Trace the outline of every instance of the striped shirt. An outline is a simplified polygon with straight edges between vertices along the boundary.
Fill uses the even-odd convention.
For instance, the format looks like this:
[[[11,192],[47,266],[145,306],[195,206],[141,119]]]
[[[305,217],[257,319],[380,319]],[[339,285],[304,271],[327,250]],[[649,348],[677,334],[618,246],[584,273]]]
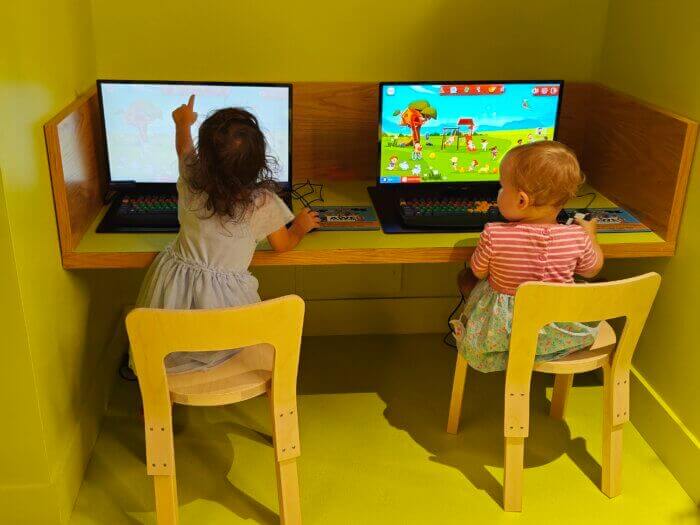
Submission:
[[[506,223],[489,223],[485,227],[470,262],[471,268],[478,272],[488,272],[488,279],[491,286],[497,292],[514,295],[518,286],[525,282],[532,281],[562,283],[571,283],[575,273],[588,271],[598,263],[598,258],[588,234],[578,225]]]

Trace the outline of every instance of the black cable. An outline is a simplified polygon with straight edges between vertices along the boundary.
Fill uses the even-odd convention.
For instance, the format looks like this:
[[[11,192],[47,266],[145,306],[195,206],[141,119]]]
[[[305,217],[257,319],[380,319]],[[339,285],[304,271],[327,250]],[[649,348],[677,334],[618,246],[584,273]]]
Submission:
[[[132,370],[129,365],[129,358],[127,353],[122,360],[118,371],[119,375],[123,380],[133,382],[137,381],[137,377]]]
[[[452,348],[456,348],[456,342],[454,343],[449,342],[448,339],[450,336],[454,336],[450,322],[455,314],[461,306],[465,303],[466,300],[460,289],[460,298],[459,302],[451,312],[447,319],[448,332],[444,335],[443,339],[443,343],[447,346]],[[467,267],[466,261],[464,261],[464,268],[466,271]]]
[[[294,190],[292,190],[291,194],[293,198],[297,199],[298,200],[302,203],[305,208],[309,208],[309,202],[305,199],[305,195],[300,194]]]
[[[588,210],[595,200],[597,196],[598,195],[594,192],[590,192],[579,195],[577,195],[576,198],[580,198],[587,197],[587,196],[591,197],[589,202],[581,209]]]
[[[324,202],[323,192],[324,186],[323,184],[312,183],[308,178],[305,182],[299,183],[292,185],[292,197],[300,201],[307,208],[316,202]],[[318,196],[307,201],[307,197],[316,195],[318,188]],[[300,192],[304,190],[304,194]]]
[[[465,301],[464,297],[460,294],[460,299],[458,303],[449,315],[447,321],[448,331],[443,338],[443,343],[448,346],[452,348],[456,348],[456,343],[452,343],[448,341],[448,337],[453,336],[452,326],[451,328],[450,322],[457,311],[463,305]]]

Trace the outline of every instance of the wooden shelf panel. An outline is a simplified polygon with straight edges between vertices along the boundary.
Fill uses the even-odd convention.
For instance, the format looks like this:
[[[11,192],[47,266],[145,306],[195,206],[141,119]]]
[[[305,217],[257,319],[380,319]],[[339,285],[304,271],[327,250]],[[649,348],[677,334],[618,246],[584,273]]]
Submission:
[[[305,237],[295,250],[281,254],[273,253],[266,244],[262,244],[254,256],[253,265],[301,265],[415,263],[464,261],[469,257],[478,240],[479,233],[394,234],[387,235],[380,231],[338,232],[314,232]],[[139,268],[147,266],[159,251],[175,238],[175,234],[99,234],[94,232],[106,207],[93,223],[76,250],[63,260],[67,268]],[[669,255],[669,248],[659,236],[650,232],[642,233],[621,233],[599,234],[599,240],[608,257],[643,257]],[[365,205],[370,203],[365,181],[327,183],[324,189],[325,202],[330,205]],[[592,207],[611,207],[616,205],[600,194],[596,194]],[[591,197],[583,197],[569,202],[567,207],[582,207]],[[590,187],[584,187],[581,193],[593,191]]]
[[[564,89],[558,139],[575,149],[592,185],[651,227],[655,233],[601,234],[599,240],[607,257],[656,257],[673,256],[697,132],[697,123],[602,86],[588,83],[567,83]],[[101,201],[106,185],[102,130],[97,109],[95,88],[77,99],[44,126],[63,262],[65,268],[145,268],[174,236],[159,234],[96,234],[95,229],[106,209]],[[369,204],[365,187],[374,183],[377,152],[377,83],[321,82],[294,83],[293,116],[293,176],[296,181],[313,179],[326,184],[327,204]],[[319,232],[309,235],[294,251],[278,255],[262,245],[253,258],[253,265],[371,264],[461,261],[470,256],[479,234],[386,234],[375,232]],[[599,195],[593,207],[614,206],[610,201]],[[585,200],[568,205],[580,208]]]

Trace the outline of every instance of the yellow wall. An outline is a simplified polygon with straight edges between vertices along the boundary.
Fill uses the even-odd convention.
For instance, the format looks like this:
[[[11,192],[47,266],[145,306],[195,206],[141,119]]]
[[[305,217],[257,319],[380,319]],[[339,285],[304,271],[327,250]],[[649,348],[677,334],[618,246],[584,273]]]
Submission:
[[[89,1],[49,0],[39,2],[19,2],[4,7],[0,95],[0,164],[3,190],[0,194],[0,276],[3,352],[1,389],[5,416],[0,444],[0,505],[3,523],[51,524],[66,520],[82,476],[82,466],[94,440],[105,397],[100,389],[115,375],[114,365],[102,367],[107,342],[114,331],[121,302],[119,280],[129,279],[127,273],[65,272],[61,266],[42,124],[95,81],[95,62]]]
[[[13,429],[2,433],[0,451],[0,508],[9,508],[8,515],[3,510],[3,519],[20,519],[20,506],[31,506],[37,497],[41,497],[47,507],[56,512],[55,502],[49,495],[48,462],[44,445],[38,399],[33,368],[28,349],[27,334],[20,295],[5,199],[3,175],[0,171],[0,331],[2,338],[3,365],[0,369],[0,397],[3,401],[4,412],[3,429]],[[28,486],[42,487],[34,491],[23,490]],[[17,503],[13,510],[12,501]],[[22,400],[15,403],[11,400]]]
[[[518,78],[549,77],[572,79],[590,79],[598,59],[608,0],[545,0],[530,2],[519,0],[484,1],[432,0],[402,0],[398,1],[356,0],[342,2],[273,0],[226,3],[218,0],[153,2],[93,0],[98,74],[103,77],[234,80],[362,80]]]
[[[663,280],[659,296],[635,357],[634,364],[637,370],[681,421],[681,425],[664,414],[646,413],[632,406],[634,423],[643,430],[646,438],[668,465],[694,499],[700,503],[700,451],[697,439],[700,434],[700,382],[697,375],[700,370],[700,347],[696,330],[700,316],[700,285],[698,233],[700,229],[700,147],[694,160],[676,256],[668,260],[628,262],[612,265],[609,275],[627,275],[652,270],[661,272]],[[700,3],[695,0],[680,0],[672,5],[654,0],[616,0],[610,4],[599,75],[603,83],[693,119],[700,121],[700,69],[697,65],[700,52]]]

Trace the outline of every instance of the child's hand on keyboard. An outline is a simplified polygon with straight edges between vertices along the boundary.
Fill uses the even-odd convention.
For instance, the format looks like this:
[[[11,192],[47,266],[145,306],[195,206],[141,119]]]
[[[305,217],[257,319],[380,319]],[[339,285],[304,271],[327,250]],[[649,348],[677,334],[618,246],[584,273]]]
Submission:
[[[312,211],[308,208],[304,208],[301,212],[298,213],[294,221],[295,226],[303,235],[319,227],[320,223],[320,220],[318,212]]]
[[[596,240],[597,228],[597,219],[593,218],[592,220],[585,220],[585,218],[580,216],[575,218],[575,222],[581,226],[584,230],[591,238],[592,240]]]

